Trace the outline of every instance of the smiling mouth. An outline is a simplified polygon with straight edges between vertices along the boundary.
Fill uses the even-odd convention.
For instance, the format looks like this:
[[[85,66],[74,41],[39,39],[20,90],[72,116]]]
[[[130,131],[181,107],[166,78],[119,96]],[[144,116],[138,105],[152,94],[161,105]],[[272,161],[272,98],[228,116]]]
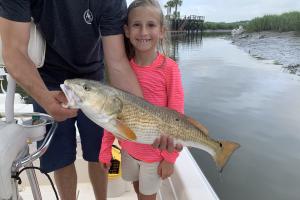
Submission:
[[[151,39],[137,39],[138,42],[145,43],[149,42]]]

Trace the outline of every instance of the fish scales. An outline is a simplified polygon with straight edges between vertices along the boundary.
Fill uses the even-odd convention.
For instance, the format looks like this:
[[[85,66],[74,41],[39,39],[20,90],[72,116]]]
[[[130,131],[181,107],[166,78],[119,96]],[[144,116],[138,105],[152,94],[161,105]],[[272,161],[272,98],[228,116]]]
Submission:
[[[164,107],[158,107],[146,102],[142,99],[138,97],[130,95],[126,93],[121,92],[119,95],[124,104],[123,110],[121,114],[124,116],[124,120],[133,130],[137,130],[136,134],[138,134],[138,127],[143,127],[143,129],[147,129],[147,131],[143,130],[144,134],[150,131],[150,134],[157,133],[165,133],[170,135],[177,139],[184,141],[187,140],[193,140],[197,142],[201,142],[206,144],[215,146],[215,150],[219,146],[219,142],[208,140],[208,137],[199,129],[197,127],[191,126],[186,117],[175,111],[163,108]],[[157,136],[159,134],[154,134],[153,138]]]

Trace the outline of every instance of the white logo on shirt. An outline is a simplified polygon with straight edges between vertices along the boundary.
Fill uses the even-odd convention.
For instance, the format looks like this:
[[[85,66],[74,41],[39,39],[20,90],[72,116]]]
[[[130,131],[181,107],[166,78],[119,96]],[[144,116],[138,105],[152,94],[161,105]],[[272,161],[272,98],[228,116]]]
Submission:
[[[84,12],[83,17],[84,19],[87,24],[91,24],[93,20],[93,15],[90,9],[88,9]]]

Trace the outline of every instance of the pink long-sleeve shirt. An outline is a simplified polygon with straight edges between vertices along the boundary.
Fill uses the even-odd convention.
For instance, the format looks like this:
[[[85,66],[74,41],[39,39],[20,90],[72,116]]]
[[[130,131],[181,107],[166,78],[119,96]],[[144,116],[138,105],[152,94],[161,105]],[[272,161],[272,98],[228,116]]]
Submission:
[[[177,63],[161,54],[160,53],[150,66],[140,66],[135,63],[133,58],[130,62],[130,64],[136,75],[143,92],[144,99],[155,105],[170,108],[182,113],[184,112],[184,97],[180,72]],[[119,140],[120,147],[134,158],[146,162],[159,162],[164,159],[169,162],[174,163],[179,154],[175,151],[170,153],[165,150],[162,151],[147,144],[142,144],[123,140]],[[111,152],[113,142],[115,138],[113,134],[105,130],[104,133],[99,157],[99,161],[103,163],[109,163],[112,157]]]

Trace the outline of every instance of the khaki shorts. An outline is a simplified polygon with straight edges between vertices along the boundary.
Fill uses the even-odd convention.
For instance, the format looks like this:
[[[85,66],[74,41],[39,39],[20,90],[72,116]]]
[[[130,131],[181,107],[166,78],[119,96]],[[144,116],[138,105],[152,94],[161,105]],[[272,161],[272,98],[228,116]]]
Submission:
[[[150,195],[154,194],[158,192],[162,182],[162,180],[158,174],[157,175],[157,170],[159,163],[160,162],[148,163],[137,160],[130,156],[127,152],[123,151],[121,151],[121,155],[122,177],[124,180],[133,182],[138,181],[139,181],[139,192],[143,194],[144,195]]]

